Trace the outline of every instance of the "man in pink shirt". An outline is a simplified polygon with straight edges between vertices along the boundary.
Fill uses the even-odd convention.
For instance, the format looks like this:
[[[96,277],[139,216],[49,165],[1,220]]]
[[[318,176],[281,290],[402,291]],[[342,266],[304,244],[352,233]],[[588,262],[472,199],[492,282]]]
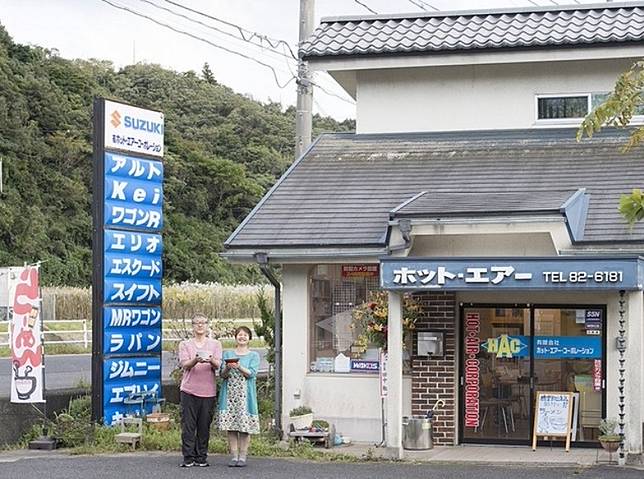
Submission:
[[[193,335],[191,339],[181,342],[179,346],[179,359],[183,372],[180,389],[182,416],[182,445],[183,461],[179,467],[190,467],[195,466],[208,467],[207,457],[210,427],[215,409],[216,395],[216,383],[215,372],[219,370],[222,358],[222,347],[219,341],[208,337],[209,328],[207,316],[197,313],[192,319]]]

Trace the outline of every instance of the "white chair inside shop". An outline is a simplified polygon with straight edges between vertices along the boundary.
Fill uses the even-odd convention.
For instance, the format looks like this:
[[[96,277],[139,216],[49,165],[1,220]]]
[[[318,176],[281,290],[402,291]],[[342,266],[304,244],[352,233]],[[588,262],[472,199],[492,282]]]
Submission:
[[[589,375],[576,375],[574,379],[575,389],[580,393],[579,418],[579,422],[580,440],[584,440],[584,428],[598,428],[600,422],[602,418],[602,400],[601,391],[594,391],[592,385],[592,381]]]

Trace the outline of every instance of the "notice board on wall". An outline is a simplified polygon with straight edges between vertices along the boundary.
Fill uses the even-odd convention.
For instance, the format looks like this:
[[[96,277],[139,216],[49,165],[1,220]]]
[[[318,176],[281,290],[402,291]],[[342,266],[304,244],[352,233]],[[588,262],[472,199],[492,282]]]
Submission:
[[[532,449],[536,451],[537,438],[542,437],[565,438],[566,444],[566,451],[568,452],[570,448],[571,430],[571,423],[573,411],[574,393],[570,392],[542,391],[537,391],[536,398]]]

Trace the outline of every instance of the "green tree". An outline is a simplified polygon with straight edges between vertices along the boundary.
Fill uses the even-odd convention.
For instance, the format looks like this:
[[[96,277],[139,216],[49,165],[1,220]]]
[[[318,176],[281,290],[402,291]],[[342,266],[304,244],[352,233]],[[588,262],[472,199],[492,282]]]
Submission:
[[[217,84],[217,82],[211,69],[208,63],[206,62],[205,62],[202,68],[202,76],[203,80],[210,84],[214,84],[213,85]]]
[[[204,65],[203,78],[193,72],[178,73],[155,65],[139,64],[117,69],[107,60],[67,60],[44,48],[16,44],[0,24],[0,156],[3,161],[4,191],[0,196],[0,267],[43,261],[42,278],[44,284],[88,286],[91,282],[92,126],[92,105],[94,96],[108,97],[164,112],[166,121],[166,144],[164,194],[164,278],[171,281],[263,282],[263,278],[257,267],[230,265],[220,257],[224,241],[292,162],[294,147],[294,110],[283,111],[280,104],[256,102],[215,81],[208,81],[209,66]],[[333,119],[315,117],[314,128],[340,131],[353,128],[353,122],[337,123]]]
[[[644,107],[644,60],[637,62],[627,71],[620,75],[616,82],[614,89],[602,103],[586,116],[577,133],[577,140],[580,141],[584,134],[591,138],[595,132],[599,132],[603,126],[611,126],[622,128],[629,126],[634,115],[643,113]],[[622,195],[620,199],[619,211],[631,226],[644,218],[644,195],[641,189],[633,189],[631,193]],[[628,142],[623,146],[623,151],[627,151],[633,148],[639,147],[644,139],[644,127],[637,127],[631,132]]]

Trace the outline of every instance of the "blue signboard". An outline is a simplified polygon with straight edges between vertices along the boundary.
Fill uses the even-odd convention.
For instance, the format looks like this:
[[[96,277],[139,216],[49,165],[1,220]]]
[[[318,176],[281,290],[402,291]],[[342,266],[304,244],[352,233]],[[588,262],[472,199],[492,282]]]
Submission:
[[[104,234],[104,253],[124,253],[140,255],[142,254],[153,255],[160,258],[163,252],[163,246],[161,234],[155,234],[117,230],[105,229]]]
[[[133,394],[149,393],[161,396],[161,364],[159,355],[155,357],[131,356],[123,358],[105,359],[103,366],[103,416],[106,424],[113,424],[127,413],[132,411],[127,411],[127,405],[123,401]],[[147,405],[147,411],[151,411],[152,403]]]
[[[602,359],[602,346],[601,337],[595,336],[537,336],[534,338],[535,350],[535,358],[540,359]]]
[[[161,397],[162,312],[163,244],[161,232],[164,226],[163,203],[164,166],[163,161],[163,113],[98,98],[94,106],[95,135],[94,150],[94,173],[97,180],[94,184],[93,286],[99,293],[93,299],[93,307],[92,414],[93,419],[112,424],[125,414],[139,414],[140,410],[127,401],[130,395],[150,391]],[[135,153],[118,153],[115,149]]]
[[[113,307],[103,307],[104,328],[133,328],[142,327],[147,328],[155,326],[161,328],[162,314],[161,308],[157,307],[112,306]]]
[[[162,208],[157,206],[145,205],[127,202],[106,201],[104,208],[105,225],[112,228],[135,229],[147,231],[158,231],[162,229],[163,225],[163,221]]]
[[[111,153],[105,153],[104,160],[104,170],[106,176],[118,177],[137,180],[144,180],[158,183],[162,183],[164,175],[164,168],[162,162],[155,160],[151,160],[119,154]]]
[[[557,257],[559,258],[494,258],[457,260],[453,259],[413,258],[381,258],[381,285],[383,289],[394,290],[487,290],[578,290],[582,289],[625,290],[641,290],[644,282],[644,264],[639,257],[589,258]]]
[[[103,307],[104,329],[103,350],[104,354],[127,354],[160,353],[162,334],[161,326],[162,314],[160,307],[135,307],[126,306],[122,307]]]
[[[124,253],[118,254],[104,254],[104,269],[106,277],[115,278],[124,278],[149,279],[151,278],[158,279],[162,278],[162,259],[160,255],[150,256],[152,255],[135,255]]]
[[[595,336],[534,336],[534,359],[602,359],[602,344],[601,337]],[[481,342],[481,350],[486,353],[494,355],[498,358],[521,358],[530,356],[530,337],[521,335],[509,335],[503,334],[495,338],[489,338]]]
[[[135,332],[124,329],[104,331],[104,354],[108,354],[157,353],[161,353],[161,341],[162,337],[160,329],[154,328],[146,329],[140,328]]]
[[[162,301],[162,288],[160,279],[138,279],[132,280],[107,277],[104,280],[104,296],[103,300],[104,304],[136,304],[161,305]]]
[[[351,361],[351,372],[378,372],[380,367],[379,361],[375,360],[367,360],[355,359]]]

